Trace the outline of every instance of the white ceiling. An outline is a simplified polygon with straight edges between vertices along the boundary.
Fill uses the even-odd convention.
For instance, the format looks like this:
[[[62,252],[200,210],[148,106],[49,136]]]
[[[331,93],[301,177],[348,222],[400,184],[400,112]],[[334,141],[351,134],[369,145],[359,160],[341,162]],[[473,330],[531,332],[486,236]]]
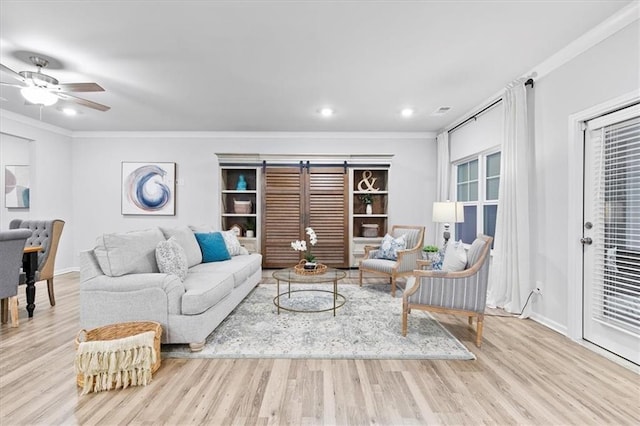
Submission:
[[[34,52],[57,60],[58,66],[45,71],[63,83],[95,81],[105,88],[107,92],[79,94],[88,99],[113,107],[105,113],[80,107],[81,115],[71,118],[59,111],[62,102],[42,110],[42,121],[75,131],[303,131],[426,132],[441,129],[626,5],[630,0],[510,1],[98,1],[0,1],[0,6],[0,62],[14,70],[35,70],[23,52]],[[25,106],[17,88],[0,86],[0,108],[39,119],[39,107]],[[325,104],[335,108],[336,116],[323,120],[316,111]],[[417,109],[417,115],[411,119],[402,118],[398,111],[409,104]],[[438,118],[431,115],[439,106],[452,106],[450,114]],[[2,73],[3,82],[15,82],[8,74]]]

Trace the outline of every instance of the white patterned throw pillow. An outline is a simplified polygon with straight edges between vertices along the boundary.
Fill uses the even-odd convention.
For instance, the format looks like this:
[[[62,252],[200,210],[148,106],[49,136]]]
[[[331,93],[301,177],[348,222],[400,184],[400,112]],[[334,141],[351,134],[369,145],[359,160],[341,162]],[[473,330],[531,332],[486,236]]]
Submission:
[[[449,242],[447,245],[445,254],[444,259],[442,265],[442,270],[448,272],[456,272],[464,270],[466,268],[467,260],[467,254],[463,244],[462,240],[456,242]]]
[[[233,231],[220,231],[223,237],[228,251],[231,256],[244,255],[249,254],[246,248],[242,247],[237,237]]]
[[[168,240],[159,242],[156,247],[155,255],[159,270],[163,273],[175,275],[179,277],[182,282],[186,279],[188,271],[188,265],[186,252],[173,236]]]
[[[404,234],[397,238],[392,237],[390,234],[386,234],[379,248],[376,253],[376,258],[381,259],[393,260],[397,260],[397,251],[406,249],[406,235]]]

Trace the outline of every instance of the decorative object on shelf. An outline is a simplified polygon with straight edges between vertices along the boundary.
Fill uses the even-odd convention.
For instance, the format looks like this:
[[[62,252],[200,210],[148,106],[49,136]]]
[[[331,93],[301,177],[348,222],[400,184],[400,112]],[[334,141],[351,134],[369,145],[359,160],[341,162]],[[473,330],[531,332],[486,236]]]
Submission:
[[[5,168],[5,208],[29,208],[30,204],[30,166],[26,165],[7,165]]]
[[[371,194],[367,193],[363,194],[361,194],[359,198],[360,198],[361,202],[366,205],[365,210],[366,214],[369,215],[373,214],[372,204],[373,202],[373,198]]]
[[[251,238],[255,237],[255,235],[256,221],[254,217],[248,217],[247,219],[245,229],[246,227],[246,237]]]
[[[251,214],[252,208],[252,203],[251,201],[247,201],[239,200],[234,199],[234,212],[237,214]]]
[[[239,175],[237,184],[236,189],[236,190],[241,191],[247,190],[247,183],[244,176],[243,174]]]
[[[327,266],[321,263],[309,262],[303,258],[299,263],[294,266],[295,273],[302,275],[317,275],[325,273],[327,270]]]
[[[362,224],[362,233],[363,237],[378,237],[379,228],[379,224]]]
[[[358,183],[357,187],[359,191],[364,191],[375,192],[381,189],[374,187],[377,178],[373,177],[372,178],[373,174],[370,170],[366,170],[362,172],[362,178]]]
[[[122,190],[121,213],[125,215],[175,215],[175,177],[176,163],[148,163],[122,162]]]
[[[445,251],[447,243],[451,235],[449,230],[450,228],[450,223],[459,223],[464,222],[464,208],[462,203],[447,201],[445,202],[434,202],[433,206],[432,221],[439,223],[444,223],[444,231],[443,235],[444,241],[443,251]]]
[[[315,256],[311,252],[311,247],[307,246],[306,239],[304,240],[297,240],[291,243],[292,248],[297,251],[306,252],[304,256],[304,261],[314,263],[316,260]],[[309,237],[310,246],[315,246],[317,243],[317,236],[315,232],[311,227],[306,227],[306,233]]]
[[[233,224],[229,229],[231,231],[238,237],[242,236],[243,229],[241,225],[237,224]]]

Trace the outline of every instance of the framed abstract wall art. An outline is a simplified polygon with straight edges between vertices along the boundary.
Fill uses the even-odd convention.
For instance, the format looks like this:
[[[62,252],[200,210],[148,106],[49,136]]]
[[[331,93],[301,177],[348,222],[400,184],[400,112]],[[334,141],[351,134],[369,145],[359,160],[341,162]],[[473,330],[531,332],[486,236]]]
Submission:
[[[122,162],[122,191],[121,214],[126,215],[175,215],[175,185],[176,163],[156,163]]]
[[[5,208],[30,208],[30,166],[26,165],[7,165],[5,168]]]

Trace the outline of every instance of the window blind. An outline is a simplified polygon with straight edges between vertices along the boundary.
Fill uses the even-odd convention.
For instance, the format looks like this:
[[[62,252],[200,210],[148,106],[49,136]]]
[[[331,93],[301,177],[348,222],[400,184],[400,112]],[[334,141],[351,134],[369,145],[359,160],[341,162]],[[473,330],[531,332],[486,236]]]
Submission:
[[[592,266],[594,282],[592,289],[593,319],[636,335],[640,337],[640,116],[635,118],[619,115],[589,123],[595,150],[593,169],[595,173],[594,210],[594,247],[596,260]]]

